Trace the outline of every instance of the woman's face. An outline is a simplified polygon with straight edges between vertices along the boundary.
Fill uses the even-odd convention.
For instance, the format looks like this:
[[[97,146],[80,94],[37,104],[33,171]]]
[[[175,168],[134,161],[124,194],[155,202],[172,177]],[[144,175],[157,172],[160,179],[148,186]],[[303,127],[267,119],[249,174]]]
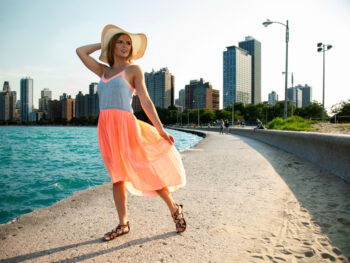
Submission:
[[[130,37],[127,35],[121,35],[116,42],[115,46],[114,55],[119,56],[117,57],[127,58],[129,55],[132,45],[132,43]]]

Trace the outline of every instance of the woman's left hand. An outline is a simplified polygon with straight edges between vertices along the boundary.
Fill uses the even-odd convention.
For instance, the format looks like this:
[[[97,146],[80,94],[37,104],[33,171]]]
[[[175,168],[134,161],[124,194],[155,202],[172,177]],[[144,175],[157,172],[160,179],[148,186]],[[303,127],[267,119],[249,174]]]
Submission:
[[[170,143],[173,144],[175,143],[175,141],[172,135],[171,135],[164,130],[160,132],[160,135]]]

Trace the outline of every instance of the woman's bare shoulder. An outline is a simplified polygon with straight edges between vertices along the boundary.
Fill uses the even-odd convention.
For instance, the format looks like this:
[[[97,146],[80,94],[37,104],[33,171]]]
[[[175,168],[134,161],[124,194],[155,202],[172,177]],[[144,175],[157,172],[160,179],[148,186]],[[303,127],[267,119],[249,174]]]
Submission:
[[[130,73],[134,75],[142,74],[142,69],[139,65],[131,64],[133,65],[129,65],[126,70],[127,70],[127,73]]]

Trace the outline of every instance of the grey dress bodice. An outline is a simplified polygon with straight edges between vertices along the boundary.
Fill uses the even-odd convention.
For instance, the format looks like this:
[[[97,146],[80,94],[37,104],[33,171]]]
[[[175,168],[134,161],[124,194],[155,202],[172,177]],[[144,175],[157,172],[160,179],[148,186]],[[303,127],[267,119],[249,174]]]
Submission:
[[[97,92],[99,97],[99,107],[100,111],[107,109],[117,109],[127,111],[133,113],[132,105],[132,98],[134,91],[134,89],[127,80],[125,76],[125,69],[123,71],[115,75],[108,79],[105,79],[104,74],[102,76],[97,88]]]

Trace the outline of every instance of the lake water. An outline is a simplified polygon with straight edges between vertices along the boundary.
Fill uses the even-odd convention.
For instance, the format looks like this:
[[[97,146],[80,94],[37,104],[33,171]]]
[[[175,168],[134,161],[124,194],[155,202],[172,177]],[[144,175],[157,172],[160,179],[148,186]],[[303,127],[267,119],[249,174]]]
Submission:
[[[31,212],[35,209],[46,207],[77,192],[107,182],[111,181],[102,159],[99,150],[96,127],[72,127],[44,126],[37,127],[29,126],[0,126],[0,224],[7,222],[20,215]],[[202,138],[193,134],[172,130],[166,130],[175,137],[175,147],[181,152],[198,143]]]

